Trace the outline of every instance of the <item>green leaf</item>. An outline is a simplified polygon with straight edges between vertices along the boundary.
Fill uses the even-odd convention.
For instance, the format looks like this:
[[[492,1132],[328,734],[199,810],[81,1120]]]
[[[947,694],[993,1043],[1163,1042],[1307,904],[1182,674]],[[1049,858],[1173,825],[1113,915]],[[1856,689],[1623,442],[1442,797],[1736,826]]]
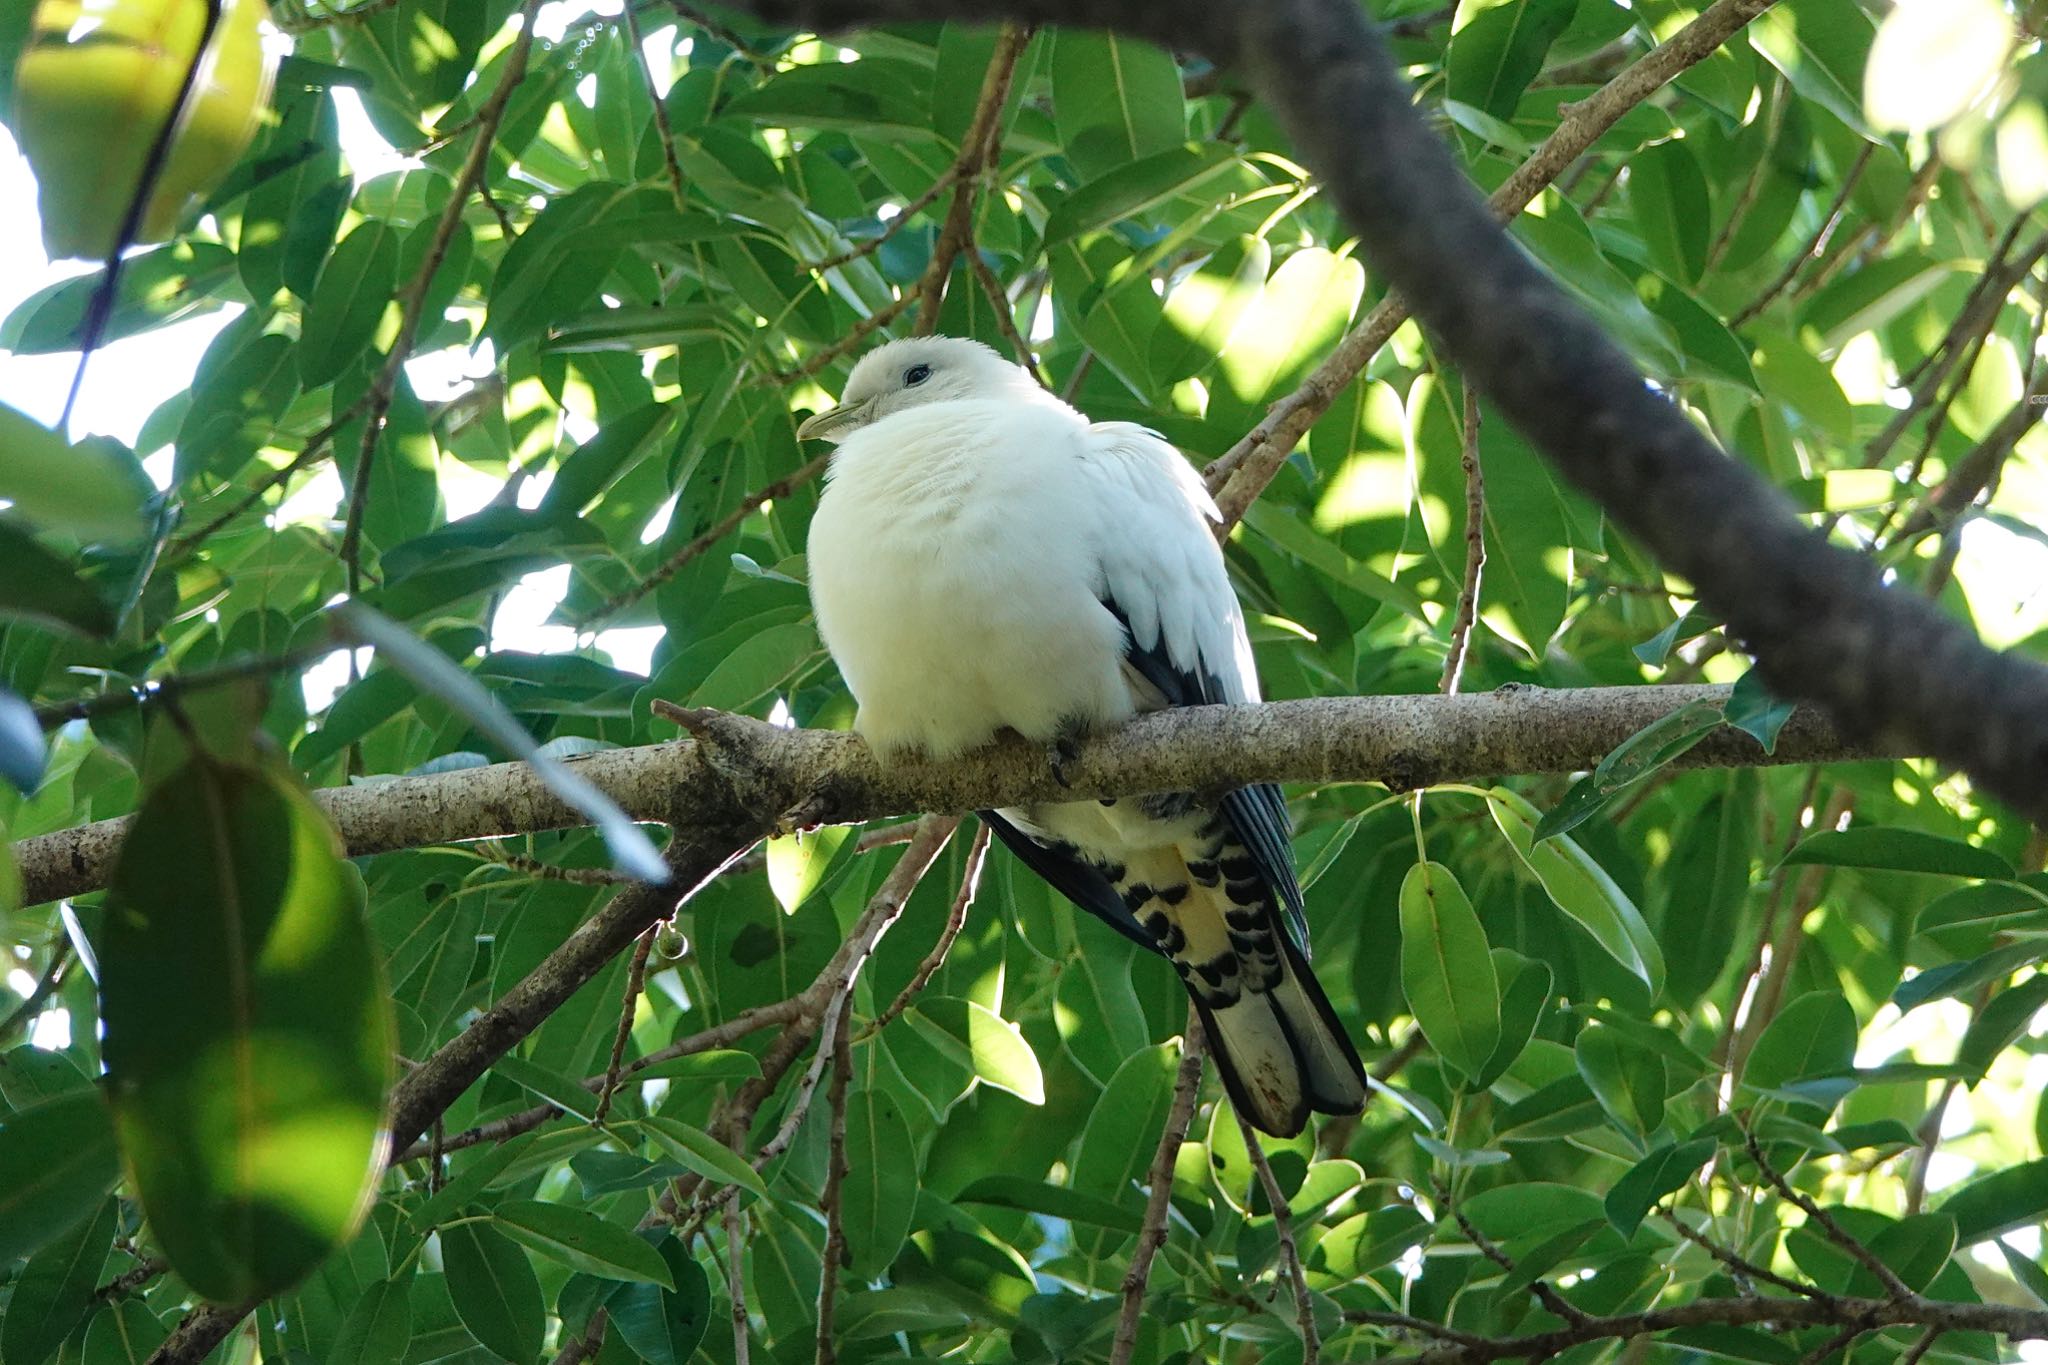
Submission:
[[[1816,991],[1798,997],[1785,1006],[1759,1036],[1743,1069],[1742,1084],[1760,1091],[1778,1090],[1790,1083],[1845,1071],[1853,1064],[1856,1041],[1856,1017],[1847,1000],[1837,992]]]
[[[1947,1212],[1912,1214],[1888,1225],[1867,1240],[1868,1249],[1914,1292],[1924,1292],[1949,1261],[1957,1246],[1958,1229],[1956,1219]],[[1882,1298],[1887,1292],[1873,1271],[1859,1264],[1851,1276],[1846,1292],[1858,1296]]]
[[[1430,1236],[1431,1226],[1412,1205],[1395,1204],[1354,1215],[1329,1228],[1316,1243],[1309,1264],[1343,1281],[1355,1281],[1386,1269],[1412,1248],[1420,1245]]]
[[[1687,1183],[1715,1153],[1719,1145],[1711,1139],[1697,1139],[1680,1144],[1665,1143],[1646,1156],[1615,1182],[1606,1197],[1605,1206],[1608,1219],[1624,1238],[1632,1238],[1643,1219],[1658,1201]]]
[[[1062,28],[1054,38],[1050,67],[1054,120],[1067,155],[1085,176],[1095,176],[1182,143],[1186,136],[1181,74],[1173,58],[1152,45],[1110,33]]]
[[[1089,1113],[1072,1170],[1071,1185],[1076,1190],[1138,1211],[1143,1205],[1133,1187],[1142,1183],[1171,1102],[1179,1051],[1171,1044],[1162,1044],[1133,1053],[1116,1071]],[[1122,1235],[1076,1239],[1098,1254],[1122,1244]]]
[[[1698,700],[1649,723],[1608,753],[1590,774],[1576,782],[1562,801],[1542,817],[1533,838],[1538,843],[1575,828],[1628,788],[1683,755],[1722,723],[1721,704],[1712,700]]]
[[[794,912],[814,894],[829,872],[855,851],[858,843],[851,838],[854,826],[840,825],[820,828],[766,841],[766,871],[771,890],[785,912]]]
[[[94,438],[75,445],[12,408],[0,404],[0,499],[11,502],[16,513],[43,527],[90,540],[131,540],[144,531],[144,504],[155,494],[155,489],[132,452],[112,441]]]
[[[1231,148],[1210,144],[1198,148],[1178,146],[1118,165],[1061,200],[1046,221],[1044,245],[1047,250],[1083,235],[1139,215],[1198,190],[1221,177],[1237,160]]]
[[[771,626],[741,643],[717,665],[689,697],[690,706],[741,712],[779,687],[818,657],[822,649],[814,626],[807,622]]]
[[[1499,1044],[1501,1030],[1499,990],[1485,932],[1454,874],[1442,864],[1422,861],[1409,870],[1400,889],[1401,979],[1410,1009],[1434,1049],[1469,1078],[1480,1075]]]
[[[845,1148],[848,1169],[840,1191],[850,1273],[859,1281],[873,1280],[888,1269],[910,1231],[919,1185],[919,1171],[911,1133],[894,1098],[877,1087],[863,1087],[848,1094]]]
[[[1502,119],[1512,116],[1524,90],[1540,70],[1551,44],[1570,24],[1578,7],[1576,0],[1510,0],[1478,14],[1456,30],[1448,50],[1448,96]]]
[[[1607,874],[1567,835],[1535,843],[1532,837],[1540,819],[1533,805],[1504,787],[1494,787],[1487,795],[1488,806],[1496,827],[1557,907],[1587,930],[1606,953],[1645,984],[1654,1000],[1663,990],[1664,965],[1661,950],[1636,907]]]
[[[396,1275],[364,1287],[343,1318],[328,1359],[328,1365],[377,1365],[403,1359],[412,1345],[413,1317],[411,1294],[415,1262],[409,1262]]]
[[[711,1289],[705,1270],[673,1235],[664,1232],[654,1246],[675,1285],[673,1292],[650,1284],[627,1284],[612,1293],[605,1303],[611,1327],[631,1350],[650,1365],[687,1365],[705,1336],[712,1316]]]
[[[1044,1077],[1035,1054],[1017,1027],[976,1001],[939,996],[924,996],[910,1009],[908,1019],[926,1039],[987,1084],[1010,1093],[1035,1106],[1045,1103]]]
[[[13,616],[62,627],[86,636],[111,636],[117,625],[113,610],[97,590],[81,579],[68,561],[43,546],[10,520],[0,520],[0,616]]]
[[[676,1079],[699,1083],[750,1079],[762,1075],[759,1062],[749,1053],[720,1049],[670,1058],[633,1071],[631,1075],[634,1082],[657,1079]]]
[[[458,1316],[479,1343],[502,1358],[515,1362],[534,1362],[544,1342],[546,1308],[541,1289],[525,1251],[487,1221],[474,1217],[455,1222],[441,1229],[440,1242],[449,1295]]]
[[[2022,968],[2036,964],[2041,958],[2039,942],[2024,940],[1994,949],[1975,958],[1923,970],[1904,980],[1893,992],[1892,1001],[1903,1012],[1937,999],[1960,996],[1989,983],[2002,980]]]
[[[635,463],[656,448],[672,423],[671,408],[664,404],[646,404],[606,423],[597,435],[563,459],[541,502],[541,511],[574,516],[584,513],[595,500]]]
[[[103,1200],[96,1213],[44,1244],[15,1275],[6,1314],[0,1321],[0,1357],[10,1365],[41,1365],[86,1318],[118,1225],[117,1208],[114,1200]]]
[[[1688,285],[1698,284],[1706,264],[1712,228],[1712,207],[1707,180],[1686,139],[1674,138],[1641,150],[1631,159],[1627,189],[1631,212],[1655,262],[1664,272]]]
[[[1135,1211],[1089,1193],[1022,1177],[997,1174],[978,1177],[953,1198],[955,1203],[978,1203],[1039,1214],[1056,1219],[1087,1224],[1133,1234],[1140,1230],[1141,1220]]]
[[[1656,1054],[1634,1045],[1616,1029],[1596,1023],[1581,1029],[1574,1046],[1574,1060],[1580,1075],[1610,1118],[1622,1129],[1645,1137],[1662,1125],[1667,1084],[1663,1062]]]
[[[234,255],[219,243],[182,239],[123,259],[115,301],[101,341],[109,342],[140,334],[218,310],[231,290],[235,277]],[[102,278],[97,270],[56,283],[30,296],[0,323],[0,347],[22,355],[77,351],[83,342],[83,321]]]
[[[1686,820],[1664,870],[1663,881],[1668,890],[1661,919],[1672,954],[1669,960],[1669,989],[1675,1004],[1696,1002],[1724,970],[1748,898],[1758,837],[1761,784],[1753,772],[1738,771],[1727,778],[1725,789],[1713,795]],[[1684,934],[1670,934],[1667,927],[1679,924],[1688,926]]]
[[[310,388],[329,382],[372,353],[380,321],[393,299],[401,241],[400,233],[385,224],[367,220],[339,243],[323,268],[305,313],[297,359],[301,381]]]
[[[1994,996],[1977,1011],[1957,1052],[1957,1062],[1975,1078],[1981,1079],[1998,1056],[2027,1033],[2035,1015],[2048,1006],[2048,972],[2038,972],[2026,980]]]
[[[672,1290],[676,1287],[670,1271],[655,1248],[626,1228],[607,1221],[586,1210],[564,1204],[510,1200],[495,1207],[491,1214],[496,1225],[507,1237],[552,1260],[600,1278],[650,1283]]]
[[[1162,323],[1152,335],[1150,346],[1150,372],[1164,384],[1204,373],[1225,349],[1238,322],[1265,287],[1271,252],[1264,238],[1244,236],[1227,241],[1192,272],[1180,278],[1165,297]]]
[[[690,1170],[716,1182],[738,1186],[756,1195],[766,1197],[766,1188],[760,1176],[745,1159],[700,1129],[670,1118],[650,1117],[640,1121],[640,1127],[655,1144],[673,1160]]]
[[[104,1052],[116,1127],[153,1233],[180,1276],[216,1302],[236,1302],[285,1289],[355,1234],[381,1159],[393,1041],[390,1005],[363,917],[363,885],[322,813],[301,790],[273,772],[196,755],[146,796],[111,876],[100,955]]]
[[[1488,1089],[1518,1059],[1536,1033],[1553,986],[1553,972],[1548,964],[1528,959],[1506,948],[1493,948],[1491,955],[1497,979],[1507,983],[1501,994],[1499,1041],[1488,1060],[1473,1079],[1474,1090]]]
[[[598,1097],[579,1082],[516,1054],[509,1053],[492,1064],[491,1070],[525,1089],[568,1114],[587,1120],[595,1119]]]
[[[2007,880],[2016,875],[2010,863],[1997,854],[1956,839],[1903,828],[1879,826],[1855,826],[1845,830],[1821,832],[1802,841],[1783,860],[1788,865],[1806,864],[1925,873],[1936,875]]]
[[[1958,1245],[1967,1246],[2039,1222],[2048,1212],[2048,1158],[2041,1158],[1980,1176],[1945,1199],[1939,1211],[1956,1220]]]

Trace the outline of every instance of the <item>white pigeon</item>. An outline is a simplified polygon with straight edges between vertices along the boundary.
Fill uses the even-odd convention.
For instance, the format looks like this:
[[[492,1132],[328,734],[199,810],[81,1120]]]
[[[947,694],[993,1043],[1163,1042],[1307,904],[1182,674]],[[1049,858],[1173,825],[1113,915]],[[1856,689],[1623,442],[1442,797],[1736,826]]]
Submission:
[[[839,443],[809,535],[808,566],[818,627],[858,705],[857,729],[882,760],[915,750],[940,759],[987,743],[1006,729],[1058,751],[1079,737],[1165,706],[1256,702],[1260,696],[1242,616],[1210,527],[1219,514],[1191,466],[1160,435],[1130,422],[1093,423],[985,345],[966,339],[927,337],[887,342],[856,363],[838,406],[805,421],[797,435]],[[1302,1131],[1308,1112],[1358,1113],[1367,1095],[1361,1062],[1308,965],[1301,895],[1292,867],[1286,809],[1277,787],[1262,784],[1207,801],[1188,794],[1041,804],[982,813],[996,835],[1055,888],[1129,938],[1171,959],[1201,1016],[1226,1089],[1239,1111],[1264,1132],[1287,1137]]]

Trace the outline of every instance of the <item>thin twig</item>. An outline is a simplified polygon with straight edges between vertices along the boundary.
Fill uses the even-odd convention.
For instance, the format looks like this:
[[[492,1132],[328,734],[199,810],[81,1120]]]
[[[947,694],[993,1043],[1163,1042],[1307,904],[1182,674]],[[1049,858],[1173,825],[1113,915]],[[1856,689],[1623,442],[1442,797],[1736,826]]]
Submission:
[[[1495,216],[1506,222],[1527,207],[1541,190],[1569,168],[1623,116],[1684,71],[1707,57],[1775,0],[1717,0],[1690,23],[1585,99],[1568,106],[1559,125],[1488,198]],[[1222,513],[1221,534],[1227,534],[1278,471],[1301,439],[1409,316],[1406,302],[1391,294],[1374,307],[1294,391],[1271,406],[1264,417],[1227,452],[1202,470]]]
[[[1248,1154],[1264,1190],[1273,1215],[1281,1270],[1291,1287],[1296,1309],[1298,1327],[1302,1335],[1304,1365],[1318,1365],[1321,1344],[1314,1318],[1314,1308],[1291,1225],[1290,1209],[1261,1145],[1259,1134],[1240,1113],[1237,1118]]]
[[[873,254],[889,241],[957,181],[961,173],[961,164],[957,161],[940,174],[933,184],[904,206],[888,221],[877,235],[864,239],[836,255],[802,267],[807,271],[820,273],[839,268]]]
[[[908,984],[869,1024],[855,1041],[863,1041],[884,1028],[902,1014],[926,987],[941,965],[964,926],[967,914],[975,898],[990,841],[990,827],[981,823],[969,847],[962,877],[945,925],[933,948],[920,963]]]
[[[1439,1205],[1449,1208],[1462,1232],[1485,1257],[1510,1276],[1516,1273],[1514,1262],[1506,1253],[1482,1233],[1444,1189],[1440,1187],[1437,1192]],[[1576,1327],[1584,1327],[1590,1320],[1589,1315],[1567,1300],[1545,1280],[1539,1277],[1531,1280],[1528,1286],[1530,1292],[1546,1310]]]
[[[362,435],[347,504],[340,551],[351,597],[360,591],[360,542],[375,452],[400,378],[422,323],[425,300],[443,262],[473,187],[481,183],[488,166],[495,135],[514,92],[523,80],[536,34],[534,19],[544,0],[525,0],[517,36],[509,49],[503,76],[478,113],[475,139],[453,183],[448,203],[443,210],[414,277],[399,291],[400,323],[386,359],[370,385]]]
[[[952,201],[934,246],[933,255],[916,289],[920,305],[912,333],[926,336],[936,330],[942,298],[955,261],[963,250],[972,252],[972,214],[981,176],[994,168],[1000,149],[1002,112],[1007,102],[1018,61],[1030,40],[1032,29],[1012,22],[1001,28],[962,144]]]
[[[1827,1238],[1848,1253],[1874,1275],[1893,1302],[1904,1302],[1913,1298],[1916,1292],[1905,1284],[1889,1266],[1857,1238],[1849,1234],[1836,1220],[1809,1197],[1794,1188],[1766,1158],[1754,1131],[1744,1126],[1745,1149],[1758,1168],[1782,1198],[1798,1207]]]
[[[592,1119],[593,1125],[602,1126],[621,1078],[621,1068],[626,1048],[630,1039],[639,1000],[643,989],[647,963],[659,926],[650,926],[639,938],[630,961],[617,1027],[604,1078],[598,1093],[598,1103]]]
[[[789,474],[745,496],[733,510],[689,542],[639,582],[609,598],[579,623],[579,630],[589,630],[658,588],[732,532],[757,510],[768,503],[791,494],[823,473],[832,458],[828,452],[813,459]]]
[[[844,1180],[850,1172],[846,1154],[847,1103],[852,1073],[850,1032],[851,994],[841,1001],[828,1098],[830,1117],[826,1179],[819,1203],[826,1229],[817,1302],[816,1365],[835,1365],[837,1356],[834,1338],[840,1273],[849,1262],[841,1196]]]
[[[997,327],[1010,345],[1020,364],[1029,371],[1042,388],[1051,391],[1052,386],[1040,367],[1032,348],[1017,327],[1012,304],[1001,283],[979,251],[970,247],[963,256],[992,307]]]
[[[1479,443],[1480,419],[1477,391],[1468,383],[1464,387],[1462,465],[1466,489],[1465,566],[1445,664],[1440,680],[1440,690],[1450,695],[1458,692],[1476,618],[1485,556],[1485,495]]]
[[[1148,1175],[1148,1200],[1138,1239],[1121,1286],[1122,1304],[1108,1365],[1128,1365],[1134,1352],[1152,1263],[1167,1240],[1167,1221],[1176,1159],[1192,1120],[1200,1086],[1205,1042],[1198,1016],[1191,1005],[1185,1026],[1183,1047],[1172,1101]]]
[[[4,1040],[39,1014],[43,1005],[60,985],[72,958],[71,940],[67,937],[58,942],[47,965],[28,995],[0,1022],[0,1040]]]
[[[686,193],[676,148],[674,132],[662,91],[658,88],[653,70],[645,49],[645,39],[633,0],[625,0],[622,6],[623,15],[645,86],[653,107],[653,118],[675,204],[679,212],[687,212]]]
[[[1790,259],[1779,275],[1772,280],[1751,303],[1738,312],[1727,324],[1731,329],[1738,328],[1759,315],[1787,289],[1809,262],[1820,259],[1840,222],[1847,205],[1875,151],[1875,144],[1865,142],[1841,183],[1837,194],[1809,242]]]
[[[1780,1275],[1742,1256],[1730,1248],[1722,1246],[1682,1221],[1673,1209],[1661,1209],[1664,1218],[1682,1238],[1703,1250],[1729,1270],[1736,1279],[1767,1283],[1806,1297],[1821,1296],[1822,1292],[1813,1287]]]
[[[727,1270],[734,1344],[733,1357],[736,1365],[750,1365],[750,1325],[745,1291],[742,1255],[743,1245],[738,1226],[740,1215],[736,1202],[727,1202],[724,1219],[727,1245]]]
[[[899,916],[925,873],[943,850],[961,820],[956,816],[925,816],[919,823],[918,833],[873,896],[831,964],[814,985],[822,1022],[816,1058],[802,1079],[781,1127],[755,1157],[756,1167],[764,1167],[789,1147],[808,1110],[809,1102],[836,1049],[839,1028],[849,1014],[845,1007],[862,969],[883,935]]]

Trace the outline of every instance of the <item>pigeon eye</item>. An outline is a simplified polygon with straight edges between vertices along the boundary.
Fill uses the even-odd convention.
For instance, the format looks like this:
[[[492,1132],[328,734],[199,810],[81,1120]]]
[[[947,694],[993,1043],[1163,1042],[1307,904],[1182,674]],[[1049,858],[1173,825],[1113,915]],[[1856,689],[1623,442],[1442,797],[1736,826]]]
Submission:
[[[929,364],[920,363],[910,367],[903,373],[903,382],[906,387],[912,387],[922,384],[930,377],[932,370]]]

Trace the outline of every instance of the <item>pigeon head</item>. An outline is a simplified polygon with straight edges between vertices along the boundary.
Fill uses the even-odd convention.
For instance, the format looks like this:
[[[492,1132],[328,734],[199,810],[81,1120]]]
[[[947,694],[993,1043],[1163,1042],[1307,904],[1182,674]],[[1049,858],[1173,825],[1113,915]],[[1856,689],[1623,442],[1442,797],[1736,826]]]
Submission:
[[[798,429],[798,438],[842,441],[852,432],[894,414],[934,402],[1018,395],[1036,398],[1042,392],[1024,369],[1006,360],[988,346],[973,340],[940,336],[895,339],[867,353],[853,368],[837,406],[808,418]]]

